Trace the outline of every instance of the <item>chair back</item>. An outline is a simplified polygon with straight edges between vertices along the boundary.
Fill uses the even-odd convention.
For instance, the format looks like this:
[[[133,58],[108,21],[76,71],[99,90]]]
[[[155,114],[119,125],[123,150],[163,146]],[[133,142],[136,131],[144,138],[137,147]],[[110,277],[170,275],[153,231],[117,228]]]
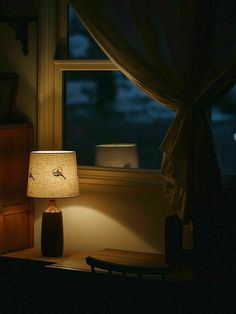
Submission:
[[[170,273],[172,267],[166,266],[149,267],[143,266],[129,265],[121,263],[117,263],[100,259],[89,256],[85,258],[87,263],[91,268],[91,272],[96,274],[96,269],[104,270],[108,272],[109,275],[112,275],[114,273],[121,273],[124,277],[132,275],[139,277],[143,276],[144,275],[156,276],[160,276],[161,280],[165,280],[165,276]]]

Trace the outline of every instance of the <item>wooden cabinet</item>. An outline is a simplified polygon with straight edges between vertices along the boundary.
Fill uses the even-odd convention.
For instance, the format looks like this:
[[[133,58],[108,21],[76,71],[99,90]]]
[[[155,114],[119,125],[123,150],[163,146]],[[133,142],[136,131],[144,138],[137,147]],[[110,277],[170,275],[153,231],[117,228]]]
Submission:
[[[15,125],[1,125],[0,128],[0,254],[31,247],[33,246],[33,201],[26,197],[29,158],[29,154],[33,147],[33,129],[31,125],[27,124],[19,124]]]

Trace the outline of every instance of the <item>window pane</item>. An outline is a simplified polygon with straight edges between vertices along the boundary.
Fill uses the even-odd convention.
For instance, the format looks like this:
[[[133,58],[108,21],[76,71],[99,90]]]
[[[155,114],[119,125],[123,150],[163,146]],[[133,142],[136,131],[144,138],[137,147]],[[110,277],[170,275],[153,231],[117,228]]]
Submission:
[[[68,13],[69,16],[68,21],[68,54],[69,59],[107,59],[107,57],[99,47],[80,21],[79,18],[71,6],[69,6]]]
[[[221,167],[222,173],[226,175],[231,175],[236,174],[236,86],[234,86],[217,104],[212,107],[212,114],[211,116],[214,135],[215,136],[216,148]]]
[[[151,99],[138,88],[119,71],[81,71],[71,72],[67,71],[64,76],[65,90],[64,131],[64,149],[76,150],[78,154],[78,163],[81,165],[94,165],[95,153],[95,148],[97,144],[117,143],[136,143],[138,147],[140,162],[140,168],[147,168],[160,169],[162,154],[158,148],[161,143],[168,128],[175,115],[170,110]]]

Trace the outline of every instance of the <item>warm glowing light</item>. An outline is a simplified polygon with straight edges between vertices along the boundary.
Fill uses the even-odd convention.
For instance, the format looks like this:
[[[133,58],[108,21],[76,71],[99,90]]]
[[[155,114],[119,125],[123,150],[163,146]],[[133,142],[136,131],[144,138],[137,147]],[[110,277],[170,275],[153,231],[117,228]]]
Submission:
[[[28,183],[27,195],[31,197],[46,198],[51,198],[53,199],[58,198],[73,197],[79,195],[79,186],[77,170],[76,156],[75,152],[71,151],[32,151],[30,157]]]

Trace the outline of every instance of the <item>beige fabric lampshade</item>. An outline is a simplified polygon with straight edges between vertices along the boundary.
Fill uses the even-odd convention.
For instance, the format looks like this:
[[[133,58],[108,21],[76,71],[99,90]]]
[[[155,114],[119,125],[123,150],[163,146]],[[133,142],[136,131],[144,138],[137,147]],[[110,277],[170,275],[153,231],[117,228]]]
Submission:
[[[96,150],[95,165],[101,167],[108,167],[129,168],[138,168],[139,164],[138,162],[137,145],[135,144],[103,144],[99,145],[96,145]]]
[[[79,195],[79,182],[78,178],[77,169],[76,153],[73,151],[33,151],[30,153],[29,172],[28,179],[27,196],[33,197],[44,198],[59,198],[74,197]]]

